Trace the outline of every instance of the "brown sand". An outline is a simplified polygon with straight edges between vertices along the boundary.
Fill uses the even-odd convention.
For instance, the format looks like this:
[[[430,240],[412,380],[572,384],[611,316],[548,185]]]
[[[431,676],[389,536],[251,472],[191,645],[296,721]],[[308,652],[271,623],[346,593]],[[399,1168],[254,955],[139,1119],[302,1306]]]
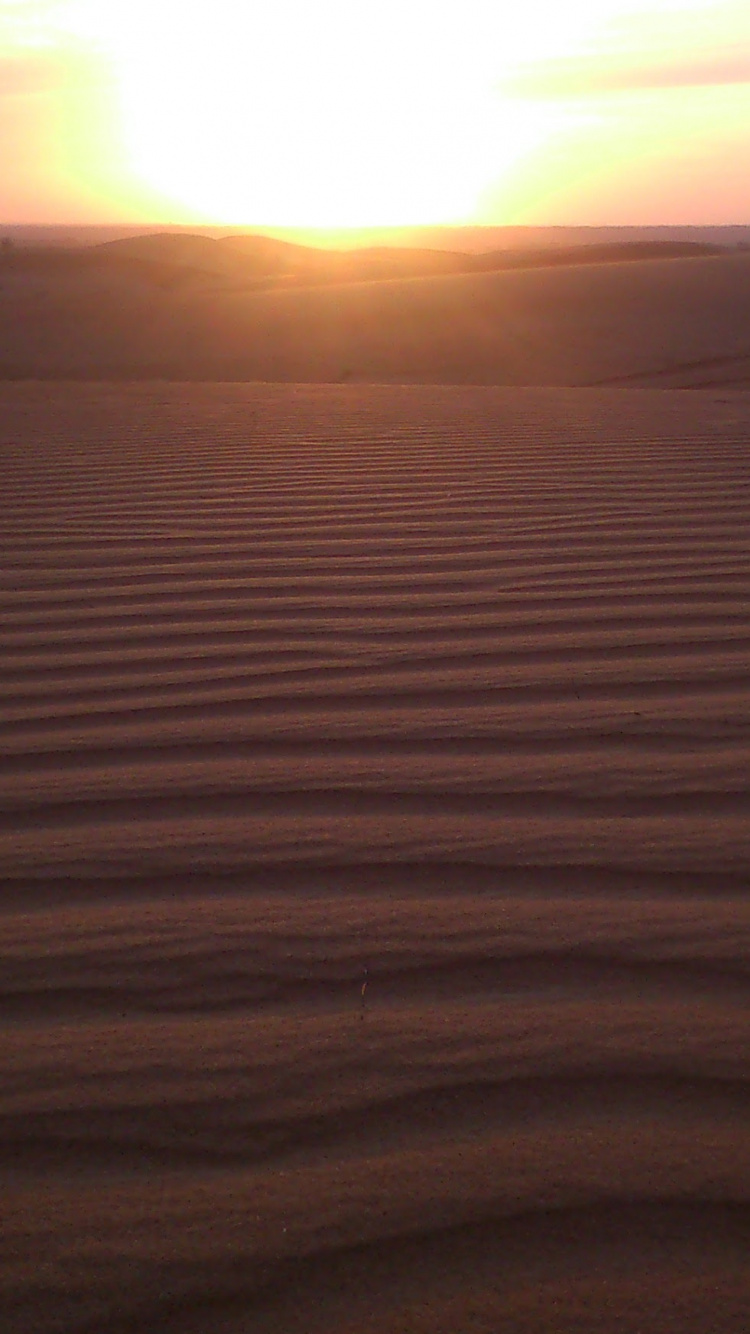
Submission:
[[[679,387],[750,383],[750,253],[701,258],[606,263],[501,272],[458,274],[259,291],[255,280],[206,273],[180,278],[179,264],[170,278],[122,261],[118,251],[104,267],[9,272],[0,275],[0,378],[167,379],[328,383],[347,382],[579,386],[609,383]],[[191,238],[232,254],[207,238]]]
[[[750,670],[750,399],[738,393],[347,387],[5,385],[0,393],[2,608],[0,1095],[0,1329],[9,1334],[278,1334],[606,1334],[737,1334],[750,1328]]]

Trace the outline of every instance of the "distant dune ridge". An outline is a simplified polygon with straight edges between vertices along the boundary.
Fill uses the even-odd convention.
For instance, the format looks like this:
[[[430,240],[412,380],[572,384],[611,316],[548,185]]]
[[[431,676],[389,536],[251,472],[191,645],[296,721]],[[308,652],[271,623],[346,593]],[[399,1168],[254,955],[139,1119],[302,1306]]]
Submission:
[[[348,251],[321,250],[267,237],[154,233],[74,250],[17,248],[0,258],[0,378],[159,379],[250,381],[428,383],[577,386],[621,383],[678,387],[750,383],[750,252],[721,250],[708,240],[609,241],[552,250],[549,246],[482,253],[380,246]]]
[[[199,235],[218,239],[246,237],[286,241],[298,246],[338,250],[356,250],[366,246],[440,250],[478,255],[494,251],[560,250],[569,247],[584,248],[594,245],[632,243],[696,243],[730,249],[750,243],[750,225],[614,225],[608,226],[470,225],[378,227],[362,229],[243,228],[200,226]],[[136,239],[146,234],[196,234],[196,226],[160,223],[147,227],[143,225],[0,225],[0,233],[21,247],[42,248],[89,248],[112,240]]]
[[[0,385],[0,877],[0,1329],[20,1334],[594,1334],[746,1334],[750,1324],[750,629],[750,396],[728,388],[703,391],[342,385],[117,384]],[[311,358],[324,310],[335,342],[354,312],[385,332],[411,293],[401,350],[425,335],[430,311],[449,308],[497,331],[497,310],[526,311],[529,349],[568,300],[569,328],[605,338],[614,297],[622,327],[655,351],[660,329],[642,323],[682,292],[686,350],[704,312],[739,314],[747,267],[725,258],[425,280],[266,294],[251,309],[269,341],[306,320]],[[242,332],[251,305],[235,296],[230,304]]]

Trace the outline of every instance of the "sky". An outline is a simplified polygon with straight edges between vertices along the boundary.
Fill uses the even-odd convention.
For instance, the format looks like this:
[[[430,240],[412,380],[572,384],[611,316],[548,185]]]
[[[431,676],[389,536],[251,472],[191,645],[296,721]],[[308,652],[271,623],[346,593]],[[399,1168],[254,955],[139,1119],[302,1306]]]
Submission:
[[[163,223],[326,228],[451,224],[713,224],[750,222],[750,0],[417,0],[18,0],[0,0],[0,223]]]

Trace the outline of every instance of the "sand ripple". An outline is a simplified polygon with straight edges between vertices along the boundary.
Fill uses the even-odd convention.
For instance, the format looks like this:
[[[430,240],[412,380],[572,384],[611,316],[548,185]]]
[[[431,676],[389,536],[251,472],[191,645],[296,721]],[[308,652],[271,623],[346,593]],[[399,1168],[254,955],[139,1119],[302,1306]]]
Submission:
[[[27,386],[2,388],[0,867],[3,876],[0,1129],[3,1207],[0,1309],[10,1334],[149,1330],[252,1331],[745,1330],[750,1323],[746,1262],[750,1223],[750,900],[750,453],[750,405],[740,393],[245,386]]]

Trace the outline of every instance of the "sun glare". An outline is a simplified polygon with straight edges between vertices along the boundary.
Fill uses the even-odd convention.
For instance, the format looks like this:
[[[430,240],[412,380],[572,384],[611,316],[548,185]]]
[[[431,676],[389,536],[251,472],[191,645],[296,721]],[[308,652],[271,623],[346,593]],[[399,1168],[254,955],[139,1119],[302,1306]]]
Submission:
[[[347,5],[269,5],[249,19],[246,5],[223,5],[213,10],[210,24],[171,22],[167,7],[149,27],[149,41],[145,46],[134,26],[121,27],[115,49],[126,146],[138,173],[200,219],[323,227],[405,224],[433,220],[459,220],[470,217],[487,182],[488,164],[500,174],[545,136],[544,113],[519,103],[510,115],[492,88],[493,64],[483,60],[483,70],[435,7],[431,14]]]
[[[378,4],[345,0],[285,0],[249,5],[247,1],[133,0],[69,0],[64,6],[70,28],[99,46],[113,70],[124,154],[134,180],[173,202],[177,212],[194,221],[291,227],[340,228],[471,221],[481,215],[483,201],[516,167],[581,120],[580,107],[512,91],[514,73],[523,67],[596,51],[597,33],[628,10],[644,10],[635,0],[529,0],[523,7],[500,0],[381,0]],[[650,8],[667,15],[677,0],[660,0]]]

